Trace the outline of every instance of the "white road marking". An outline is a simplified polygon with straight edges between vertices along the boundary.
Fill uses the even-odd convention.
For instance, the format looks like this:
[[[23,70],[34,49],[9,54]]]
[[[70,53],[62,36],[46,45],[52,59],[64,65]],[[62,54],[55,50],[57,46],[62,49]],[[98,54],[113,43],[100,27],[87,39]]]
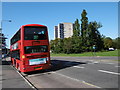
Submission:
[[[41,74],[35,74],[31,75],[26,76],[28,77],[34,77],[39,75]]]
[[[85,68],[83,67],[77,66],[73,66],[73,67],[78,68]]]
[[[93,63],[87,63],[90,64],[95,64]]]
[[[101,62],[95,61],[87,64],[97,64]]]
[[[81,65],[85,65],[87,64],[83,64]]]
[[[26,76],[28,77],[32,77],[39,76],[47,74],[50,74],[52,72],[45,72],[47,73],[43,73],[39,74],[41,73],[30,75]]]
[[[102,70],[98,70],[98,71],[107,73],[111,74],[120,75],[120,73],[113,72]]]
[[[51,72],[61,76],[65,77],[69,79],[74,80],[78,82],[81,82],[90,86],[98,88],[102,88],[101,87],[88,83],[83,80],[81,80],[73,78],[70,77],[59,73],[53,72]]]
[[[108,64],[116,64],[114,63],[105,63]]]
[[[96,61],[97,62],[92,62],[95,64],[100,63]]]
[[[120,66],[114,66],[116,67],[120,67]]]

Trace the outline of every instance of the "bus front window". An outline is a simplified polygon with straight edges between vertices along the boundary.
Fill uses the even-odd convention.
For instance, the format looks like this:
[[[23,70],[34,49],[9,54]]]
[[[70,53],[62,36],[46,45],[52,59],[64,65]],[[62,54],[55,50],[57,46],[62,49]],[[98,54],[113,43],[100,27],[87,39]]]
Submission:
[[[47,35],[46,37],[47,33],[46,35],[47,28],[45,27],[29,26],[26,26],[24,32],[24,39],[27,40],[43,40],[47,39]]]
[[[41,45],[37,46],[28,46],[24,47],[25,53],[25,54],[36,53],[47,52],[48,51],[48,47],[45,45]]]

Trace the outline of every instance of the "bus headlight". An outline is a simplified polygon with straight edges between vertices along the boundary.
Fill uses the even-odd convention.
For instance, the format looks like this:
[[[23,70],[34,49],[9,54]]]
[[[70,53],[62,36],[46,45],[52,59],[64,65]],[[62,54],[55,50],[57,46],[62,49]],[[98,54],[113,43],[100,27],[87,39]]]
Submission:
[[[23,60],[25,57],[25,55],[22,55]]]

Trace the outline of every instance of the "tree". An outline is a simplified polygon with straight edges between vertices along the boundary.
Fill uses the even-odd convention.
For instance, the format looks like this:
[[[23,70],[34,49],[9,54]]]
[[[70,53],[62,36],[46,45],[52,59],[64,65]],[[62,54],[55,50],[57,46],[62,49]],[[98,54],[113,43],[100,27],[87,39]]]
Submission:
[[[72,53],[81,53],[82,49],[81,51],[82,44],[81,41],[82,43],[80,33],[80,27],[79,20],[77,18],[74,24],[73,33],[73,37],[71,38],[72,42]]]
[[[81,53],[82,51],[82,42],[81,37],[72,37],[72,53]]]
[[[110,37],[106,37],[105,39],[104,37],[104,49],[106,50],[111,47],[113,47],[113,41]]]
[[[92,48],[94,44],[97,48],[95,49],[100,50],[103,48],[103,44],[102,37],[99,31],[97,30],[103,26],[101,24],[96,22],[95,20],[94,22],[90,22],[88,26],[87,32],[86,37],[87,35],[86,39],[87,37],[87,44],[88,50],[92,49]]]
[[[57,38],[58,39],[52,40],[50,42],[51,51],[54,53],[61,53],[63,50],[61,43],[61,39]]]
[[[82,38],[84,38],[86,33],[86,30],[88,26],[88,18],[86,17],[87,13],[86,10],[83,10],[82,14],[81,15],[82,19],[81,17],[81,34]]]
[[[55,43],[54,40],[51,40],[50,43],[50,48],[51,52],[54,52],[55,47]]]
[[[63,53],[69,54],[72,53],[72,42],[70,37],[68,38],[64,38],[63,41],[64,43],[62,47],[63,47]]]
[[[79,37],[80,35],[80,27],[79,20],[77,18],[74,24],[73,31],[73,37]]]
[[[118,49],[120,49],[120,37],[117,37],[117,38],[113,40],[113,48]]]
[[[87,40],[86,36],[88,25],[88,18],[86,17],[87,13],[86,10],[83,10],[81,16],[81,35],[82,43],[83,47],[87,47],[86,45],[88,44],[86,44]],[[84,49],[86,48],[82,48]]]
[[[97,30],[102,27],[101,23],[97,23],[96,21],[88,23],[88,18],[86,17],[87,13],[86,10],[83,10],[82,14],[81,15],[82,19],[81,17],[81,32],[82,46],[83,51],[91,51],[94,44],[95,46],[96,44],[97,50],[101,50],[103,47],[103,42],[102,41],[100,32]]]

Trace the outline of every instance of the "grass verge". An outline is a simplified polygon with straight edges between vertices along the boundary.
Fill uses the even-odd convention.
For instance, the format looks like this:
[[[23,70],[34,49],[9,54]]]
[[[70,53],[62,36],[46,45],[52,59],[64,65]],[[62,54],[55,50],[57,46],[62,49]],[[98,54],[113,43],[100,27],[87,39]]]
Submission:
[[[107,51],[95,52],[96,53],[92,52],[88,52],[76,54],[62,54],[64,53],[57,54],[51,53],[51,56],[64,56],[75,57],[88,56],[118,56],[118,50],[114,50],[116,51]]]

